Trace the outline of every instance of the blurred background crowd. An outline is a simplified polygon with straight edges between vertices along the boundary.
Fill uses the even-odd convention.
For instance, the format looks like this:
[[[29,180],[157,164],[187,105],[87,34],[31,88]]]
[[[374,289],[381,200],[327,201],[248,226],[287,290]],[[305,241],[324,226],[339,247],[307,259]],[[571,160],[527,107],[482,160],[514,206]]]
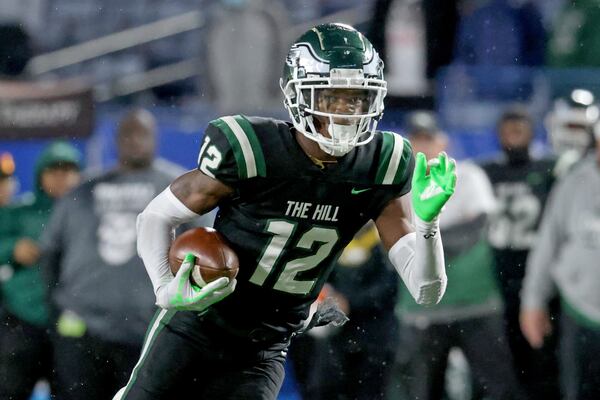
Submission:
[[[205,124],[218,116],[239,113],[286,118],[278,85],[287,48],[303,31],[321,22],[345,22],[367,35],[384,59],[388,93],[381,129],[402,134],[430,158],[444,150],[458,160],[458,188],[442,215],[441,224],[449,284],[443,301],[435,307],[423,308],[414,302],[390,265],[373,226],[365,226],[346,249],[321,297],[333,297],[351,319],[345,326],[315,328],[293,342],[281,399],[600,399],[600,135],[600,3],[596,0],[128,0],[1,0],[0,5],[0,399],[75,399],[109,399],[125,383],[136,360],[155,304],[150,282],[135,250],[135,217],[174,177],[195,166]],[[211,225],[210,214],[197,223]]]

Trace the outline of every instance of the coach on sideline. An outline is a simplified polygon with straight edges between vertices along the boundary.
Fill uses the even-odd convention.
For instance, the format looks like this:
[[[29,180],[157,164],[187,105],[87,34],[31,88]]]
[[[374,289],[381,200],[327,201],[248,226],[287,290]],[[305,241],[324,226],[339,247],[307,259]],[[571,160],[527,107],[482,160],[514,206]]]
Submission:
[[[600,258],[600,132],[597,128],[595,134],[596,144],[595,149],[558,183],[551,195],[550,201],[543,216],[539,239],[528,260],[522,295],[520,320],[522,332],[533,348],[540,348],[552,328],[548,310],[548,303],[557,288],[561,302],[561,317],[559,333],[560,365],[561,384],[564,398],[568,400],[600,399],[600,297],[600,269],[598,265]]]
[[[55,309],[56,323],[54,367],[56,372],[56,396],[62,400],[102,400],[110,398],[117,389],[126,383],[128,376],[124,371],[130,371],[138,358],[145,330],[155,308],[152,288],[142,263],[136,253],[135,219],[151,199],[163,190],[174,177],[154,166],[155,148],[155,119],[148,111],[137,110],[129,113],[120,122],[116,136],[118,164],[115,168],[82,184],[57,205],[42,241],[44,253],[42,265],[50,286],[52,304]]]

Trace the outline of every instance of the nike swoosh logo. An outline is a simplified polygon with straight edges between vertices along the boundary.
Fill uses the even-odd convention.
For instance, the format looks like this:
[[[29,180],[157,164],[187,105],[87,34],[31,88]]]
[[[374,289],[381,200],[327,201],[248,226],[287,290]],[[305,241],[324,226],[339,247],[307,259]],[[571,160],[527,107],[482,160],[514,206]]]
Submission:
[[[439,186],[435,184],[430,184],[423,192],[420,196],[420,200],[426,200],[436,196],[442,193],[444,193],[444,190]]]
[[[363,192],[371,190],[371,188],[362,189],[358,189],[352,188],[351,193],[351,194],[355,195]]]

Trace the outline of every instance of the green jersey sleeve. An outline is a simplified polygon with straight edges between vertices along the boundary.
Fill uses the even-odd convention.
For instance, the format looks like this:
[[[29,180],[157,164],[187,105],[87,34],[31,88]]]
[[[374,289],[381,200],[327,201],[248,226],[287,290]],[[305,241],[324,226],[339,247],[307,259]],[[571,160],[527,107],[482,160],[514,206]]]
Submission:
[[[377,168],[375,183],[379,185],[399,185],[404,186],[408,185],[407,193],[410,189],[410,178],[412,174],[411,163],[414,164],[412,151],[412,147],[409,141],[398,134],[385,131],[381,132],[382,138],[382,143]]]
[[[381,132],[382,136],[382,143],[377,166],[375,181],[377,188],[369,207],[371,218],[376,219],[384,208],[392,199],[402,196],[411,191],[411,182],[415,163],[411,144],[408,140],[397,134],[390,132]]]
[[[237,115],[221,117],[210,122],[205,132],[205,136],[198,157],[198,169],[203,173],[226,184],[235,187],[239,181],[253,178],[266,176],[266,170],[265,161],[261,146],[253,126],[245,117]]]

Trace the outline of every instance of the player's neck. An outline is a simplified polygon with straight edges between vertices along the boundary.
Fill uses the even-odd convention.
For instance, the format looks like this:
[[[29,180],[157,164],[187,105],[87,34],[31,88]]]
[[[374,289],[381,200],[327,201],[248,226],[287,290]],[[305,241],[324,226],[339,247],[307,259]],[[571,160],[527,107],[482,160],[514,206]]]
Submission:
[[[321,168],[324,168],[325,164],[337,163],[337,158],[329,154],[328,154],[319,147],[318,143],[308,138],[301,133],[295,130],[295,137],[300,146],[304,152],[311,160],[314,163]]]
[[[128,162],[124,160],[120,160],[118,164],[118,169],[122,172],[126,173],[130,172],[134,172],[143,171],[148,169],[151,167],[152,163],[144,163]]]

